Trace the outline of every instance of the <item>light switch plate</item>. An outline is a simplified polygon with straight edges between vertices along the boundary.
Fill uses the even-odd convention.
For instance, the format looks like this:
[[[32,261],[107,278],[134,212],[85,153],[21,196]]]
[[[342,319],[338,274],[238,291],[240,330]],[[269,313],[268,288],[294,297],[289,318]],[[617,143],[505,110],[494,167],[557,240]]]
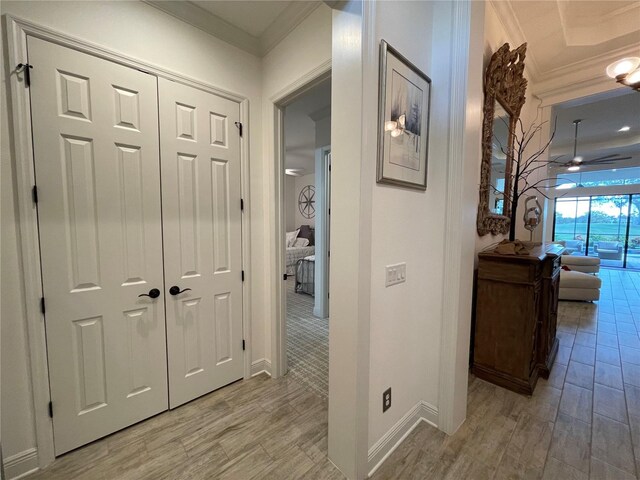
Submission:
[[[402,283],[406,281],[406,263],[400,263],[391,265],[387,265],[385,271],[385,286],[387,287]]]

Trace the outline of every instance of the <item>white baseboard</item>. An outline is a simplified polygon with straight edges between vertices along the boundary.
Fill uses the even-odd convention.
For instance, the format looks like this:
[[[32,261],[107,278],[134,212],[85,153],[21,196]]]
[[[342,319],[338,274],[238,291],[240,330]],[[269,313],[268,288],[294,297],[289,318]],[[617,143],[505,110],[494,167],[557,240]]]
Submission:
[[[7,458],[4,461],[4,467],[7,480],[16,480],[34,472],[39,469],[38,457],[36,448],[31,448]]]
[[[271,376],[271,362],[268,360],[263,358],[252,362],[251,369],[251,375],[252,377],[264,372],[270,376]]]
[[[368,462],[369,476],[371,476],[396,449],[422,420],[436,427],[438,424],[438,409],[425,401],[422,401],[417,404],[408,412],[385,434],[369,449],[368,456]]]

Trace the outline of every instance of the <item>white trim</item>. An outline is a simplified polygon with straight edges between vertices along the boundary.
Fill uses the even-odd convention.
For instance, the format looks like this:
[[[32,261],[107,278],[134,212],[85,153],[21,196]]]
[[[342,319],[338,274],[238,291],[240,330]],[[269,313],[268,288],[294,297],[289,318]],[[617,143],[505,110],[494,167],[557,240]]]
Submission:
[[[264,358],[252,362],[251,367],[251,378],[262,373],[266,373],[267,375],[271,376],[271,362]]]
[[[526,37],[510,2],[501,0],[490,0],[489,5],[493,10],[504,29],[507,34],[507,38],[511,39],[516,43],[510,47],[515,48],[527,42]],[[539,70],[538,65],[533,52],[530,48],[526,53],[527,59],[525,63],[525,72],[533,80],[539,77]]]
[[[261,48],[259,38],[253,36],[229,22],[194,3],[185,1],[149,0],[141,0],[142,2],[167,14],[222,41],[241,49],[244,51],[256,56],[260,56],[261,52]]]
[[[30,102],[28,92],[23,83],[23,79],[18,77],[14,69],[18,63],[26,63],[27,56],[26,41],[28,26],[9,16],[5,16],[8,45],[9,78],[11,89],[10,105],[12,113],[13,137],[14,141],[18,214],[21,253],[20,258],[24,277],[25,305],[25,319],[27,326],[36,437],[38,461],[41,468],[51,463],[54,459],[53,430],[52,422],[48,415],[48,404],[50,397],[44,317],[39,308],[40,298],[42,297],[39,242],[36,209],[30,196],[35,177],[32,144]]]
[[[241,233],[242,237],[242,267],[245,273],[245,280],[243,284],[243,337],[245,341],[246,349],[244,353],[244,378],[248,379],[251,375],[252,343],[252,290],[251,286],[253,279],[251,274],[252,270],[251,239],[251,202],[250,185],[251,181],[250,174],[250,144],[249,140],[251,131],[249,100],[245,98],[240,104],[240,119],[243,129],[243,134],[240,140],[241,174],[241,191],[244,207],[241,213],[242,217]]]
[[[322,2],[315,0],[309,0],[301,2],[292,2],[281,12],[273,23],[258,37],[252,35],[221,17],[191,2],[184,1],[150,0],[140,0],[145,3],[220,40],[239,48],[258,57],[262,57],[267,54],[321,5]]]
[[[36,448],[31,448],[26,450],[5,459],[4,462],[5,475],[7,480],[15,480],[26,477],[28,475],[33,473],[39,469],[38,462],[38,452]]]
[[[208,83],[164,68],[99,45],[23,19],[6,14],[8,25],[15,29],[16,36],[13,40],[19,42],[28,35],[101,58],[119,64],[143,71],[150,74],[196,88],[239,103],[247,99],[242,95],[228,90],[219,88]],[[26,45],[23,53],[26,55]]]
[[[312,69],[270,97],[270,101],[280,106],[286,106],[315,86],[330,77],[332,61],[328,59]]]
[[[463,279],[464,268],[462,261],[470,261],[466,254],[465,242],[469,241],[465,236],[462,226],[465,210],[464,200],[465,144],[466,126],[466,117],[471,24],[472,2],[454,2],[452,6],[452,20],[450,30],[451,48],[450,52],[451,64],[449,126],[446,207],[444,263],[447,267],[444,271],[443,280],[443,296],[442,325],[440,344],[439,385],[439,399],[438,397],[440,427],[446,434],[453,434],[465,419],[468,363],[461,362],[462,357],[468,357],[468,348],[470,332],[460,327],[466,324],[464,318],[470,317],[472,311],[468,311],[460,295],[465,292],[463,281],[471,282],[471,278]],[[461,351],[462,345],[466,345],[466,352]],[[464,402],[460,401],[459,396],[464,397]]]
[[[249,100],[242,95],[218,88],[209,84],[59,32],[17,17],[5,15],[4,21],[7,33],[9,78],[11,89],[10,103],[12,118],[17,186],[18,218],[20,238],[22,271],[24,275],[25,306],[34,408],[38,463],[41,469],[55,460],[52,422],[48,414],[48,405],[50,397],[44,318],[40,310],[40,300],[42,296],[39,241],[36,210],[31,197],[31,189],[35,182],[29,93],[23,84],[22,75],[15,73],[14,66],[20,63],[26,63],[28,35],[88,54],[223,97],[240,104],[240,117],[244,127],[240,150],[242,183],[241,192],[244,204],[242,243],[243,267],[249,280],[243,283],[243,332],[246,341],[251,339],[251,299],[250,295],[251,263],[249,149]],[[251,375],[251,342],[247,341],[244,365],[244,377],[248,379]]]
[[[283,284],[283,277],[285,273],[285,249],[284,176],[284,107],[294,101],[310,89],[330,77],[331,71],[331,58],[300,77],[279,91],[269,99],[269,108],[273,111],[274,130],[273,143],[274,153],[274,196],[275,200],[274,211],[274,237],[275,254],[273,258],[272,269],[275,273],[275,285],[272,291],[272,298],[275,298],[271,334],[272,376],[277,378],[285,374],[287,370],[286,345],[286,290]]]
[[[386,433],[369,449],[368,456],[369,476],[372,476],[384,462],[400,445],[419,424],[423,421],[437,428],[438,426],[438,409],[434,406],[424,401],[420,401],[408,412]]]

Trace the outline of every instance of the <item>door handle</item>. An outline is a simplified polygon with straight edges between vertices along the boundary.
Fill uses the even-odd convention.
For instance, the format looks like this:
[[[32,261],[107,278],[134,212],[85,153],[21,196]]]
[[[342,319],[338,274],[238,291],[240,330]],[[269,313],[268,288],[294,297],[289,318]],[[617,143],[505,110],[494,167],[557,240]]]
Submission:
[[[161,293],[159,289],[155,288],[153,288],[147,293],[149,294],[142,294],[138,295],[138,297],[142,297],[147,296],[153,299],[157,298],[159,297]]]
[[[169,290],[169,293],[174,296],[182,293],[186,291],[190,291],[191,290],[190,288],[186,288],[181,290],[180,287],[176,286],[172,286]]]

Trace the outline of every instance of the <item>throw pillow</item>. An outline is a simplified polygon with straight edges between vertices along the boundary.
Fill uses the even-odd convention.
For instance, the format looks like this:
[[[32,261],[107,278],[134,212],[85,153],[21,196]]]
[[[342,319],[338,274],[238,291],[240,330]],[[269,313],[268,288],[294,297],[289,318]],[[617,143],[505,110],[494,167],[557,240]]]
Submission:
[[[286,232],[286,247],[288,248],[292,247],[295,241],[298,236],[300,230],[299,229],[292,232]]]

